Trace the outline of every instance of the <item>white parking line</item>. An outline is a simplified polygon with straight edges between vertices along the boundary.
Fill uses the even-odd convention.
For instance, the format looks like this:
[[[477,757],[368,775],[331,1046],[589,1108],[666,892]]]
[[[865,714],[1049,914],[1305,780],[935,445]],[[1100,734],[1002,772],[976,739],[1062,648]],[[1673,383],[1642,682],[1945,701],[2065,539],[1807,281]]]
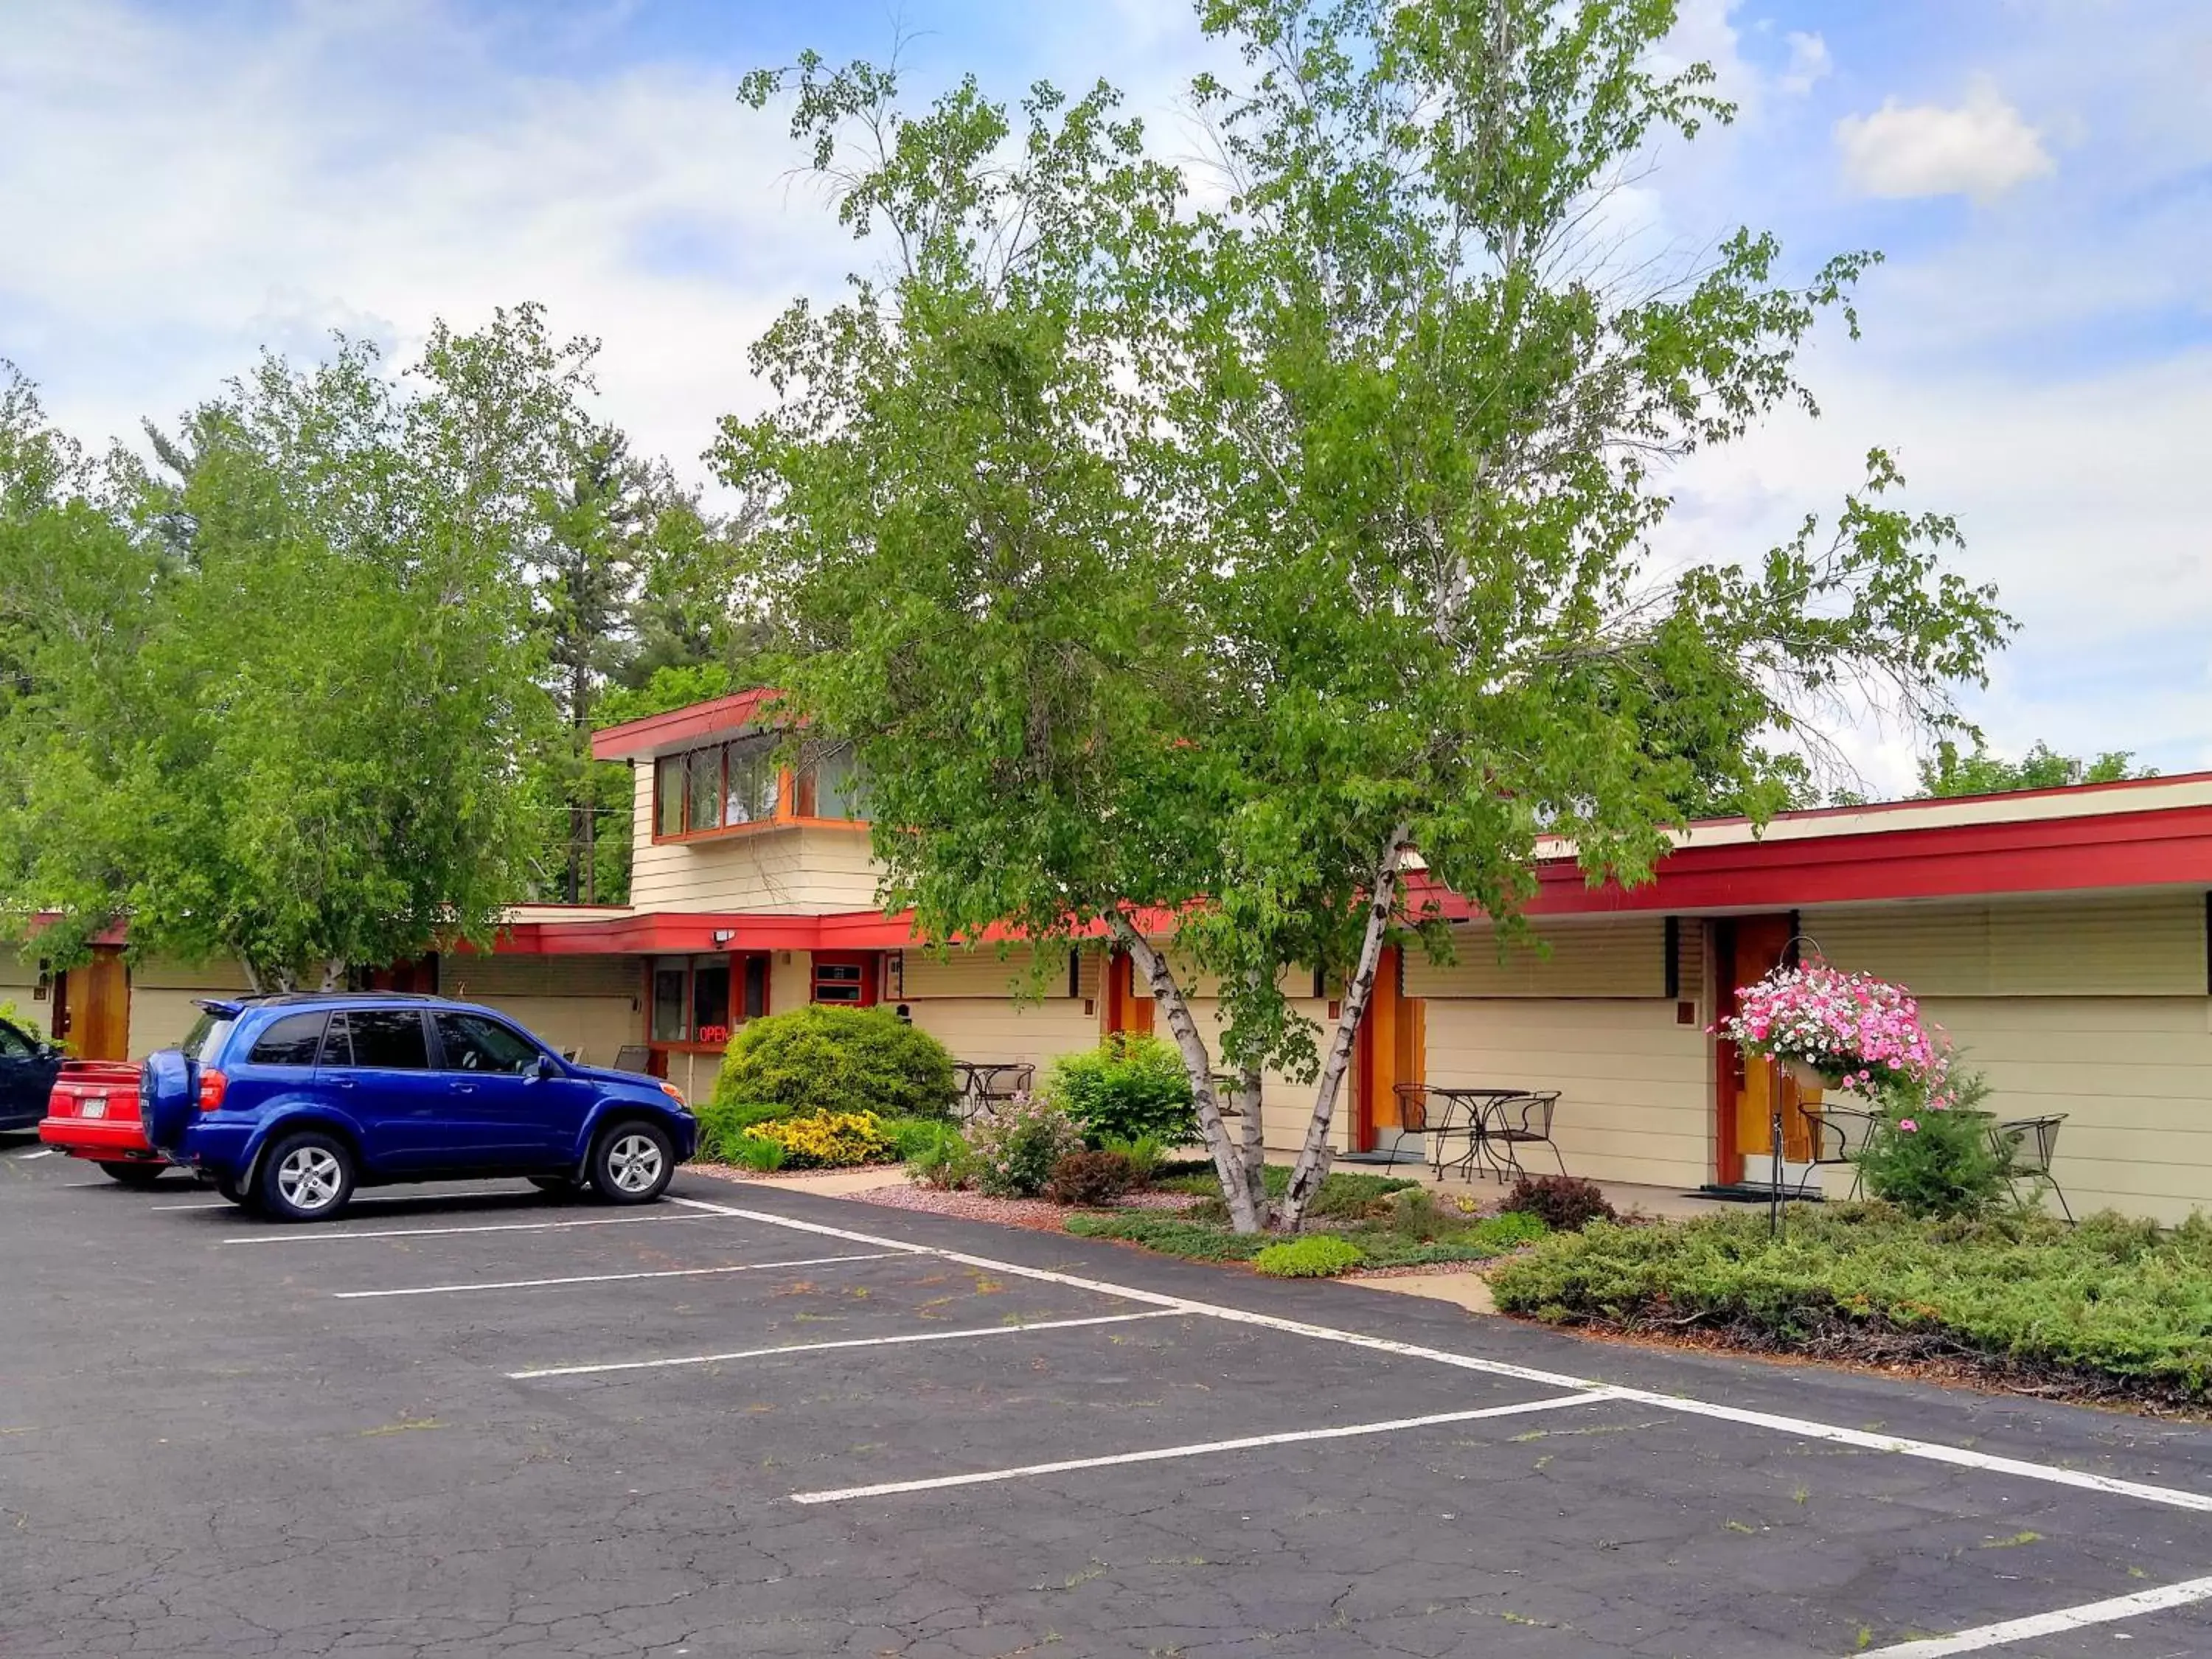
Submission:
[[[1018,1264],[695,1199],[680,1198],[672,1200],[691,1208],[859,1243],[934,1257],[1000,1273],[1083,1289],[1152,1305],[1480,1372],[1578,1390],[1592,1390],[1606,1385],[1591,1379],[1425,1346]],[[2105,1476],[1934,1443],[1838,1427],[1813,1420],[1719,1405],[1681,1396],[1624,1389],[1613,1390],[1616,1397],[1682,1413],[1706,1417],[1855,1447],[2112,1494],[2199,1512],[2212,1512],[2212,1495]]]
[[[1613,1390],[1601,1389],[1532,1401],[1389,1420],[1201,1443],[965,1474],[860,1486],[792,1494],[793,1503],[813,1504],[994,1483],[1073,1471],[1141,1463],[1303,1443],[1358,1437],[1595,1403],[1619,1397]]]
[[[1948,1636],[1914,1640],[1867,1651],[1863,1659],[1939,1659],[2130,1618],[2212,1599],[2212,1577],[2203,1577],[2104,1601],[1962,1631]]]
[[[532,1369],[507,1374],[510,1379],[523,1380],[694,1366],[715,1363],[827,1351],[897,1346],[1024,1334],[1174,1316],[1182,1310],[1170,1309],[896,1335],[771,1346],[715,1353],[640,1360]]]
[[[172,1212],[214,1209],[231,1209],[238,1207],[226,1200],[216,1200],[205,1201],[149,1206],[145,1210],[149,1213]]]
[[[273,1243],[540,1231],[658,1222],[672,1223],[696,1221],[703,1218],[695,1215],[647,1214],[570,1220],[556,1222],[496,1224],[485,1225],[386,1229],[343,1231],[326,1229],[289,1229],[220,1241],[227,1245],[251,1245]]]
[[[678,1270],[661,1270],[504,1281],[473,1282],[333,1293],[334,1299],[368,1299],[488,1291],[530,1289],[632,1280],[643,1280],[724,1274],[886,1259],[904,1255],[901,1252],[880,1251]]]

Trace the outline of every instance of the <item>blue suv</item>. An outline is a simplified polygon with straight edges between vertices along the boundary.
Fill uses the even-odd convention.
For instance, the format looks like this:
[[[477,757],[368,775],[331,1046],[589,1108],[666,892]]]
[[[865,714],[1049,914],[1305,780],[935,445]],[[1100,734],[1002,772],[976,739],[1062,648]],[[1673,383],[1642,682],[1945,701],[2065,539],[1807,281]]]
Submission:
[[[606,1201],[628,1205],[655,1200],[696,1146],[697,1122],[676,1089],[650,1078],[569,1064],[494,1010],[435,997],[329,993],[199,1002],[203,1016],[182,1047],[149,1055],[140,1079],[141,1111],[150,1142],[171,1160],[212,1176],[225,1198],[284,1221],[325,1220],[341,1212],[357,1185],[521,1176],[551,1192],[579,1192],[587,1185]]]

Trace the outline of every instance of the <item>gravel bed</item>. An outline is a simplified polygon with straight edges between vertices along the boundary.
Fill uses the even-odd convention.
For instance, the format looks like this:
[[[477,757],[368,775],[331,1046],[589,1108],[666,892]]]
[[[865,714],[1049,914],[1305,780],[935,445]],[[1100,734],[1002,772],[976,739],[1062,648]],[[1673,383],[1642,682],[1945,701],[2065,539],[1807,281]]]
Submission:
[[[967,1191],[945,1191],[910,1184],[888,1186],[846,1194],[855,1200],[891,1207],[1046,1231],[1060,1231],[1064,1218],[1075,1211],[1042,1199],[1000,1199]],[[1181,1211],[1203,1201],[1194,1195],[1172,1193],[1146,1192],[1129,1194],[1115,1207]]]

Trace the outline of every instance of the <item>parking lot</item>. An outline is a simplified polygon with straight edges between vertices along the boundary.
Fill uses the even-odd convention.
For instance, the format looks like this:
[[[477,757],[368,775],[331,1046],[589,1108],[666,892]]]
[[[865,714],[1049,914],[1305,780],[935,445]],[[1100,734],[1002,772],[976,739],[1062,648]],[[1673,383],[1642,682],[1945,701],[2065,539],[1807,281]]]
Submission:
[[[665,1204],[626,1212],[552,1200],[520,1185],[372,1191],[335,1225],[287,1229],[257,1221],[178,1178],[133,1193],[21,1141],[0,1145],[0,1644],[6,1655],[1143,1655],[1911,1656],[2212,1653],[2212,1430],[1853,1376],[1596,1345],[1348,1285],[1285,1285],[1066,1238],[960,1224],[686,1174]]]

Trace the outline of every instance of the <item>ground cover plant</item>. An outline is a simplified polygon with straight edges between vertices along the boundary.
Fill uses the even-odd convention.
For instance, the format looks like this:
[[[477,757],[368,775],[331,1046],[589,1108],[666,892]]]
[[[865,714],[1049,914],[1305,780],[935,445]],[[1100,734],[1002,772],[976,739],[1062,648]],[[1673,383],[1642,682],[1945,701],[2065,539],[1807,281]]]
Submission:
[[[1491,1276],[1499,1308],[1552,1322],[1635,1331],[1706,1332],[1746,1347],[1875,1361],[1954,1364],[1995,1380],[2096,1398],[2112,1396],[2203,1406],[2212,1386],[2212,1222],[2198,1217],[2172,1231],[2107,1213],[2069,1227],[2039,1215],[2010,1214],[1976,1220],[1917,1218],[1887,1205],[1793,1206],[1781,1235],[1770,1237],[1765,1216],[1729,1214],[1633,1227],[1597,1224],[1580,1233],[1552,1235]]]

